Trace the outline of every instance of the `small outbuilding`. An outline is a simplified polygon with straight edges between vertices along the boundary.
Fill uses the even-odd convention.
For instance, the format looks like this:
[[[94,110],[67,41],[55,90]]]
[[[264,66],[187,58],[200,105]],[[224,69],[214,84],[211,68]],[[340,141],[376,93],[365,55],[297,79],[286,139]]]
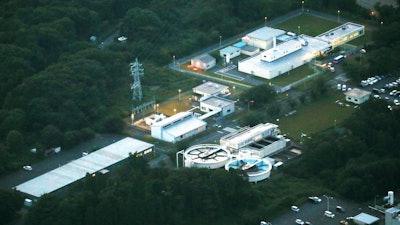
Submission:
[[[353,218],[354,223],[361,225],[366,225],[377,224],[377,223],[379,220],[380,219],[376,217],[368,214],[366,213],[361,213],[354,217]]]
[[[207,70],[213,68],[216,64],[216,59],[210,55],[209,54],[205,54],[191,59],[191,66],[195,67],[202,70]]]
[[[225,59],[223,60],[228,63],[230,62],[230,60],[240,55],[240,48],[232,46],[229,46],[220,50],[220,56]]]
[[[215,96],[209,96],[209,97],[205,99],[200,102],[200,110],[204,112],[208,112],[220,110],[220,116],[225,116],[230,114],[234,112],[235,107],[235,103],[234,101],[219,97]]]
[[[357,104],[361,104],[368,100],[370,96],[371,92],[370,92],[356,88],[350,90],[346,92],[345,91],[346,101],[351,102]]]
[[[225,85],[209,81],[208,82],[204,82],[204,83],[193,88],[193,99],[197,101],[201,101],[200,100],[209,96],[216,96],[220,95],[222,96],[227,95],[231,92],[229,92],[229,87]]]

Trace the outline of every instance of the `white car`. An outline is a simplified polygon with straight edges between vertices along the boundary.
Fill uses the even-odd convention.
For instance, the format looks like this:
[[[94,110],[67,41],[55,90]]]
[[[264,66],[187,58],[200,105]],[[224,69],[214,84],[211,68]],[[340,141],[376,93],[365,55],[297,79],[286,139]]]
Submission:
[[[400,104],[399,100],[396,99],[393,101],[396,106],[399,106]]]
[[[295,212],[299,212],[300,209],[296,206],[294,204],[292,207],[291,205],[291,210]]]
[[[31,166],[27,165],[22,167],[24,168],[23,169],[27,171],[32,171],[33,168]]]
[[[308,198],[313,201],[315,203],[320,203],[322,201],[319,197],[315,196],[312,196]]]
[[[300,220],[302,219],[297,219],[296,218],[295,223],[299,225],[304,225],[304,221]]]
[[[325,210],[324,215],[330,218],[334,218],[335,217],[335,213],[334,215],[333,213],[329,211],[326,211]]]

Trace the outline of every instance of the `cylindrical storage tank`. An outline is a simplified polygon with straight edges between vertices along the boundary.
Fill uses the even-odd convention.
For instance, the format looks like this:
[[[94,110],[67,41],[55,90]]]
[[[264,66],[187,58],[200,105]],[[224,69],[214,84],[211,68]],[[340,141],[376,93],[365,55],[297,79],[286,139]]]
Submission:
[[[389,205],[393,205],[394,203],[394,192],[392,191],[388,191],[388,201]]]
[[[222,167],[231,159],[230,153],[228,150],[224,149],[219,145],[211,144],[202,144],[200,145],[196,145],[189,147],[191,148],[186,149],[184,155],[185,167],[190,167],[205,168],[214,169]],[[191,164],[187,163],[186,162],[190,162]]]
[[[272,166],[272,165],[269,161],[269,160],[251,157],[245,157],[243,158],[238,158],[234,160],[231,161],[225,165],[225,169],[228,171],[231,169],[238,169],[242,170],[246,172],[248,181],[256,183],[265,179],[269,178],[271,172]]]

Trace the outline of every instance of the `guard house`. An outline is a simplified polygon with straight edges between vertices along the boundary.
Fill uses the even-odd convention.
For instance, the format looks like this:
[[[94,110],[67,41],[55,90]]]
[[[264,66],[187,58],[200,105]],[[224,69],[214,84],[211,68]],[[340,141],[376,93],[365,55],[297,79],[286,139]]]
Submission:
[[[361,104],[368,100],[370,96],[371,93],[367,91],[362,90],[357,88],[354,88],[349,91],[345,92],[346,100],[346,101],[351,102],[357,104]]]
[[[268,156],[281,150],[286,147],[286,141],[284,137],[279,134],[279,130],[277,125],[270,123],[260,124],[253,127],[245,127],[242,129],[235,132],[229,134],[225,136],[220,139],[220,145],[226,149],[232,152],[237,152],[241,149],[246,150],[250,150],[252,153],[252,155],[256,155],[260,157]]]
[[[242,41],[246,43],[248,45],[263,49],[269,49],[273,47],[273,38],[280,35],[285,34],[286,32],[282,30],[269,27],[263,27],[261,28],[256,30],[252,32],[247,34],[246,36],[242,38]]]
[[[174,143],[196,135],[201,132],[206,130],[207,123],[200,119],[194,116],[193,112],[187,111],[189,112],[181,112],[174,115],[170,117],[164,119],[156,123],[151,126],[151,136],[158,139],[168,142]]]
[[[207,70],[213,68],[216,64],[216,59],[210,55],[209,54],[205,54],[200,56],[199,56],[195,58],[191,59],[191,66],[195,67],[202,70]]]
[[[362,25],[350,22],[349,22],[330,30],[323,33],[315,37],[325,41],[326,41],[330,43],[332,47],[332,49],[336,47],[344,44],[350,41],[363,35],[364,35],[365,31],[365,27]]]
[[[240,48],[238,48],[233,46],[229,46],[220,50],[220,56],[225,59],[223,60],[227,63],[229,63],[232,58],[239,56],[241,52],[240,53]]]
[[[220,84],[208,81],[200,85],[193,88],[193,96],[192,96],[195,101],[200,101],[200,99],[210,96],[219,96],[219,95],[223,96],[229,94],[229,87],[225,85]]]
[[[200,104],[200,110],[204,112],[220,111],[220,116],[225,116],[230,114],[234,112],[235,108],[235,103],[234,101],[223,98],[216,96],[209,96],[201,101]]]

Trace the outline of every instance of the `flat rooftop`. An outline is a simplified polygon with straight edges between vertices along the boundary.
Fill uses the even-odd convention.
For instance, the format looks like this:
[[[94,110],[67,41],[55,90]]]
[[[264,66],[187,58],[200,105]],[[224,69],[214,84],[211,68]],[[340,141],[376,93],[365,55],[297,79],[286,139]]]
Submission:
[[[246,59],[239,62],[249,64],[255,67],[270,71],[278,71],[284,68],[291,69],[291,65],[300,63],[305,64],[302,62],[313,59],[316,52],[322,51],[329,48],[330,44],[325,41],[310,36],[304,35],[299,36],[307,41],[308,45],[301,48],[301,49],[283,57],[271,62],[268,62],[261,60],[261,53]]]
[[[260,124],[242,131],[238,131],[238,133],[235,133],[222,138],[223,139],[228,140],[233,143],[240,143],[244,141],[244,140],[248,140],[253,138],[267,130],[272,129],[274,129],[278,127],[277,125],[269,123],[265,123],[267,124]]]
[[[221,108],[225,107],[234,103],[234,101],[233,101],[219,97],[215,96],[212,96],[202,101],[202,103],[204,103],[213,106],[217,107],[221,107]]]
[[[32,196],[39,197],[44,194],[53,192],[83,178],[88,174],[92,174],[102,170],[129,157],[130,154],[138,153],[153,147],[153,145],[133,138],[127,137],[110,145],[100,149],[53,170],[30,180],[15,187],[19,191],[23,192]]]
[[[227,86],[222,84],[216,83],[209,81],[193,88],[193,92],[198,93],[202,93],[212,95],[217,94],[230,87]]]
[[[364,28],[364,26],[362,25],[350,22],[349,22],[342,25],[325,32],[317,36],[316,37],[316,38],[320,38],[321,40],[333,43],[337,40],[341,39],[357,31],[363,30]]]
[[[207,123],[195,117],[191,117],[190,119],[186,119],[181,121],[181,122],[175,124],[164,129],[164,133],[165,132],[173,136],[174,137],[178,137],[190,132],[191,131],[200,127],[208,125],[207,124]]]
[[[346,97],[347,96],[350,96],[356,98],[360,98],[364,96],[369,95],[372,93],[361,89],[355,88],[354,88],[349,91],[345,92]]]
[[[282,30],[269,27],[263,27],[261,28],[256,30],[252,32],[247,34],[246,36],[249,37],[261,40],[270,40],[274,37],[284,34],[285,34],[285,31]]]

